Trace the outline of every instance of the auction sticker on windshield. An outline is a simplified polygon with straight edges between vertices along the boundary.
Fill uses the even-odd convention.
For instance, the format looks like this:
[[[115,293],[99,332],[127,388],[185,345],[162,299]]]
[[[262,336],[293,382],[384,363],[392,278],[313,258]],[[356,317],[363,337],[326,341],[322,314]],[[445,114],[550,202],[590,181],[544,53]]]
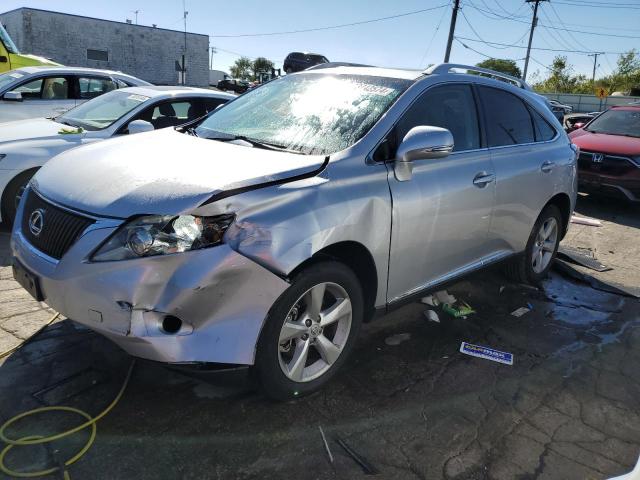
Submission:
[[[513,354],[496,350],[487,347],[475,345],[466,342],[462,342],[459,352],[469,355],[490,360],[509,365],[513,365]]]
[[[143,95],[133,94],[132,94],[127,97],[128,101],[129,100],[141,102],[145,102],[149,97]]]

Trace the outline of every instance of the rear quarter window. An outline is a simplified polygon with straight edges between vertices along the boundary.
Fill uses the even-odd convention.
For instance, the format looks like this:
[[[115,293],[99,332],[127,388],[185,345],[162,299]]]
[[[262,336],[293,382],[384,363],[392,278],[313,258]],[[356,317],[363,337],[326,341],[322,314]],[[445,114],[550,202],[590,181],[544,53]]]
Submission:
[[[549,141],[553,139],[556,135],[556,130],[545,120],[543,116],[536,111],[531,108],[530,110],[534,121],[535,133],[536,141],[540,142]]]

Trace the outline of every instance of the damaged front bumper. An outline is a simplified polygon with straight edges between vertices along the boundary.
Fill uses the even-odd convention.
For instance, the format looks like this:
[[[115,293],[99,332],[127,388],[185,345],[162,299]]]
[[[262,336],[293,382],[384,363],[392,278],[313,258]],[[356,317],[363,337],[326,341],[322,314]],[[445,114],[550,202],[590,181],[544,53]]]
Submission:
[[[276,300],[289,285],[286,281],[225,245],[182,253],[120,261],[92,263],[87,260],[93,250],[116,230],[113,224],[103,229],[98,222],[85,232],[59,261],[46,256],[28,243],[17,225],[12,236],[12,251],[17,260],[38,278],[46,303],[65,316],[106,336],[132,355],[161,362],[214,362],[250,365],[254,363],[255,349],[266,314]]]

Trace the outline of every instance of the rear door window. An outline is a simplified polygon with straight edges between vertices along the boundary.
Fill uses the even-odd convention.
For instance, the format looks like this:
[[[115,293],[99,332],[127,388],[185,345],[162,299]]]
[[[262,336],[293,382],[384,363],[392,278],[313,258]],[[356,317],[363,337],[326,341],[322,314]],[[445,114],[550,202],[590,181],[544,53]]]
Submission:
[[[91,99],[118,88],[118,85],[112,79],[105,77],[78,77],[79,87],[79,95],[81,99]]]
[[[454,140],[454,151],[466,151],[480,148],[480,133],[478,123],[478,118],[475,101],[470,85],[464,84],[453,84],[431,88],[421,95],[403,116],[397,125],[396,129],[397,141],[401,142],[410,129],[417,126],[434,126],[448,129],[452,133]]]
[[[524,102],[515,95],[503,90],[496,88],[480,86],[478,89],[485,114],[489,147],[493,147],[533,143],[535,139],[533,120]]]

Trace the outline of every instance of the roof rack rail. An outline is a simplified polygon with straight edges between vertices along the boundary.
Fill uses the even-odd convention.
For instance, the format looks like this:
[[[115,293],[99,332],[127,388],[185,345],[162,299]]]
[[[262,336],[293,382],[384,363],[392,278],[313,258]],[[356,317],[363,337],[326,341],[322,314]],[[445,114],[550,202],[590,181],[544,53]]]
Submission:
[[[530,86],[523,80],[519,78],[500,72],[479,67],[460,64],[448,63],[442,63],[431,66],[422,72],[426,75],[437,74],[443,74],[452,73],[451,71],[456,69],[461,70],[465,70],[468,72],[475,72],[499,79],[505,80],[516,85],[520,88],[527,90],[532,90]]]
[[[318,64],[310,67],[306,69],[306,71],[311,70],[316,70],[325,68],[340,67],[340,66],[347,67],[373,67],[370,65],[347,62],[328,62],[326,63]]]

